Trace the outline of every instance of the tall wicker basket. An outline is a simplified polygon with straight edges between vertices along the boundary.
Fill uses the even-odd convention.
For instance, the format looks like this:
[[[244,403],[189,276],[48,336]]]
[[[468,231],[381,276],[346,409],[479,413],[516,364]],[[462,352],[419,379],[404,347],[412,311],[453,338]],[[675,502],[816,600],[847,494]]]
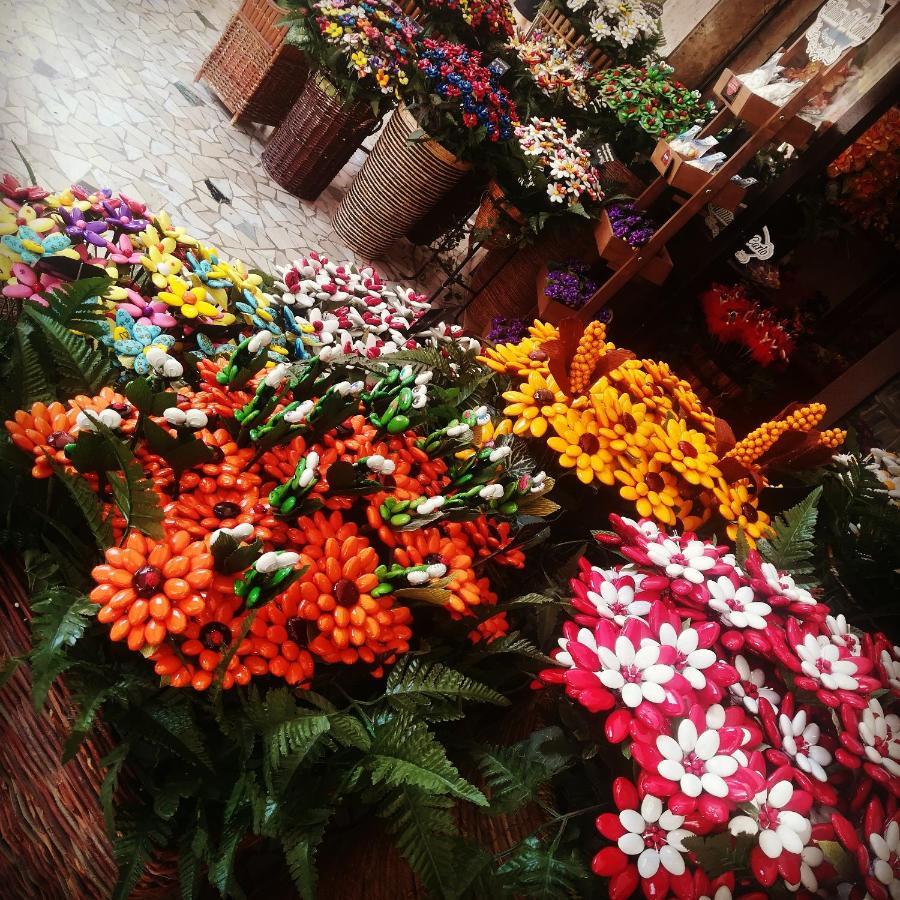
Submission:
[[[196,74],[195,79],[207,82],[233,116],[232,122],[246,120],[267,125],[276,125],[280,123],[303,88],[308,72],[306,58],[297,48],[283,43],[288,28],[276,24],[284,15],[284,11],[269,0],[244,0]]]
[[[402,103],[393,113],[370,154],[335,213],[332,223],[337,233],[349,247],[366,258],[381,257],[417,222],[425,217],[434,207],[471,169],[470,165],[458,159],[434,140],[411,141],[410,137],[419,126],[411,113]]]
[[[374,131],[379,121],[368,102],[346,101],[338,90],[322,72],[316,72],[308,80],[302,92],[270,139],[262,154],[263,165],[270,176],[292,194],[307,200],[315,200],[337,175],[366,137]]]

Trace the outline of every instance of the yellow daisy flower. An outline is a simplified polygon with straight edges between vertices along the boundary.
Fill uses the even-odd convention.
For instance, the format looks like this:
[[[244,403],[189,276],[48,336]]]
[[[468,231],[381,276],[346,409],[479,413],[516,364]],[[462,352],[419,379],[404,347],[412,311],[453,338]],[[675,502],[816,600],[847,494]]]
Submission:
[[[559,464],[564,468],[572,468],[581,482],[588,484],[596,480],[608,485],[614,484],[613,465],[613,456],[609,449],[606,439],[599,435],[599,430],[595,415],[591,409],[577,410],[571,409],[564,415],[555,417],[551,423],[556,434],[547,440],[548,446],[560,455]]]
[[[669,526],[675,525],[676,521],[675,509],[681,500],[677,480],[671,473],[662,469],[659,463],[654,460],[648,461],[643,458],[635,464],[626,463],[624,456],[619,458],[620,467],[613,474],[622,485],[619,490],[620,496],[634,504],[639,517],[652,517]]]
[[[141,256],[141,264],[148,271],[152,273],[151,278],[155,286],[159,289],[164,289],[170,277],[177,275],[182,270],[182,261],[173,255],[176,245],[174,238],[167,237],[147,246],[147,253]]]
[[[714,489],[714,495],[719,501],[718,512],[727,523],[727,534],[732,541],[736,540],[739,531],[743,531],[751,547],[755,546],[756,540],[767,535],[770,531],[770,520],[767,514],[757,508],[759,498],[749,491],[749,481],[741,480],[730,486],[721,477]]]
[[[557,327],[549,323],[544,323],[536,319],[528,330],[531,338],[540,343],[548,342],[559,339],[559,332]]]
[[[547,372],[547,365],[548,355],[541,348],[537,341],[527,338],[516,344],[508,343],[485,349],[483,355],[476,357],[481,362],[496,372],[524,375],[533,370]]]
[[[653,429],[653,423],[649,416],[646,404],[633,402],[628,394],[619,392],[616,388],[608,387],[602,390],[591,392],[591,401],[600,426],[600,432],[609,442],[611,450],[620,453],[634,447],[645,447],[649,442],[649,436]]]
[[[166,211],[162,211],[155,216],[154,223],[159,232],[165,237],[171,238],[178,243],[187,246],[195,247],[199,244],[198,240],[188,234],[184,227],[173,225],[169,215]]]
[[[506,415],[516,417],[511,431],[518,436],[529,434],[538,439],[546,433],[550,419],[567,413],[566,397],[559,389],[553,377],[537,371],[532,371],[518,389],[508,391],[503,394],[503,398],[512,402],[503,410]]]
[[[688,483],[712,489],[714,485],[713,479],[721,475],[716,466],[718,458],[708,445],[706,436],[702,433],[689,428],[683,420],[671,416],[664,426],[657,424],[651,436],[655,459],[670,466],[682,476]]]
[[[223,314],[219,308],[206,301],[206,292],[204,288],[193,286],[187,282],[175,276],[168,276],[168,290],[159,292],[157,297],[168,305],[179,309],[183,316],[190,319],[203,317],[216,320],[216,324],[229,324],[234,321],[234,317],[229,314]],[[230,316],[230,322],[223,321],[226,316]]]

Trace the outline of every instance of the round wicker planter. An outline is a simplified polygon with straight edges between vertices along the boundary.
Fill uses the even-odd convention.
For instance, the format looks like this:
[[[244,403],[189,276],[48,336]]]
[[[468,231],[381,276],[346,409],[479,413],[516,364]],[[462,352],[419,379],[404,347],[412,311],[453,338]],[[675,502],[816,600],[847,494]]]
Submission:
[[[346,101],[324,73],[318,72],[312,76],[278,128],[273,133],[262,154],[263,165],[268,174],[290,193],[307,200],[315,200],[330,183],[358,148],[365,137],[373,132],[379,122],[368,102]]]
[[[384,255],[399,238],[405,235],[413,224],[423,219],[471,168],[433,140],[409,141],[410,136],[418,127],[415,118],[402,103],[394,112],[370,154],[335,213],[332,224],[338,234],[349,247],[366,258],[376,258]]]

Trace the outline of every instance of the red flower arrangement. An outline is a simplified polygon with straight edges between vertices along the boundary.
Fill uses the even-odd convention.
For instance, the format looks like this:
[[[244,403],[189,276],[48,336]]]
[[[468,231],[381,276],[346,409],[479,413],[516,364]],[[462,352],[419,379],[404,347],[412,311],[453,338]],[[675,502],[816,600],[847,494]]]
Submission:
[[[790,321],[778,317],[774,312],[748,296],[743,285],[728,286],[719,284],[714,284],[700,296],[709,332],[724,343],[736,343],[746,348],[754,360],[763,367],[778,363],[786,363],[795,348],[799,325],[797,319]]]
[[[601,533],[597,539],[626,557],[630,564],[602,570],[583,559],[572,586],[574,608],[554,655],[559,667],[541,672],[543,683],[563,685],[568,696],[594,713],[605,713],[605,738],[626,748],[636,768],[636,779],[617,778],[612,787],[617,812],[600,814],[595,827],[611,844],[594,856],[593,871],[608,880],[612,900],[642,894],[647,897],[763,898],[778,885],[800,897],[837,896],[839,884],[855,885],[850,897],[895,898],[900,884],[900,716],[896,715],[898,651],[884,634],[860,633],[754,551],[740,564],[728,547],[704,542],[691,533],[667,535],[651,522],[611,517],[614,532]],[[710,870],[711,857],[722,863]]]

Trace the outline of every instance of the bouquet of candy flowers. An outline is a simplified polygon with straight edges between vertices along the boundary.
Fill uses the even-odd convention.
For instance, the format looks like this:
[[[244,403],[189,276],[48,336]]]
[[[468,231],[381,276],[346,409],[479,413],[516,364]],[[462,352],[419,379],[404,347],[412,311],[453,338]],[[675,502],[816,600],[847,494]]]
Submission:
[[[552,101],[564,100],[579,109],[585,109],[590,103],[588,85],[592,70],[583,61],[583,53],[572,50],[554,35],[536,32],[527,38],[516,36],[511,37],[509,43],[531,79],[541,92]]]
[[[427,38],[420,45],[418,66],[424,78],[427,93],[413,97],[411,104],[422,130],[458,155],[464,155],[485,140],[493,143],[505,141],[512,137],[517,119],[516,107],[507,90],[501,86],[498,72],[483,65],[480,52],[446,40]]]
[[[653,54],[662,39],[660,19],[661,5],[633,0],[565,0],[564,9],[574,27],[614,60],[642,61]]]
[[[595,827],[608,844],[593,859],[594,874],[609,879],[609,896],[762,898],[776,886],[801,896],[895,896],[898,880],[900,769],[900,652],[884,634],[862,632],[818,602],[803,584],[764,557],[798,553],[814,526],[817,492],[789,513],[775,541],[739,560],[731,547],[703,541],[691,533],[667,534],[650,521],[611,517],[613,530],[595,536],[624,557],[626,564],[600,568],[583,558],[571,583],[573,610],[554,655],[558,667],[541,673],[545,683],[563,685],[567,695],[594,715],[603,715],[606,741],[621,745],[634,767],[634,776],[615,779],[611,792],[618,811],[599,814]]]
[[[289,18],[293,23],[287,39],[303,49],[332,77],[348,96],[357,96],[361,90],[370,92],[377,103],[384,104],[397,97],[406,86],[415,67],[417,55],[415,44],[422,29],[414,20],[406,16],[400,7],[391,0],[366,0],[360,3],[352,3],[347,0],[315,0],[299,7]]]
[[[460,19],[471,31],[487,40],[509,38],[515,31],[515,24],[510,5],[506,0],[425,0],[430,18],[434,18],[442,25],[453,25]]]
[[[671,78],[672,69],[660,62],[642,68],[626,65],[599,71],[594,77],[592,86],[599,104],[614,113],[620,123],[635,126],[655,139],[678,135],[691,126],[704,124],[716,110],[710,101],[701,104],[699,92],[690,90]]]

